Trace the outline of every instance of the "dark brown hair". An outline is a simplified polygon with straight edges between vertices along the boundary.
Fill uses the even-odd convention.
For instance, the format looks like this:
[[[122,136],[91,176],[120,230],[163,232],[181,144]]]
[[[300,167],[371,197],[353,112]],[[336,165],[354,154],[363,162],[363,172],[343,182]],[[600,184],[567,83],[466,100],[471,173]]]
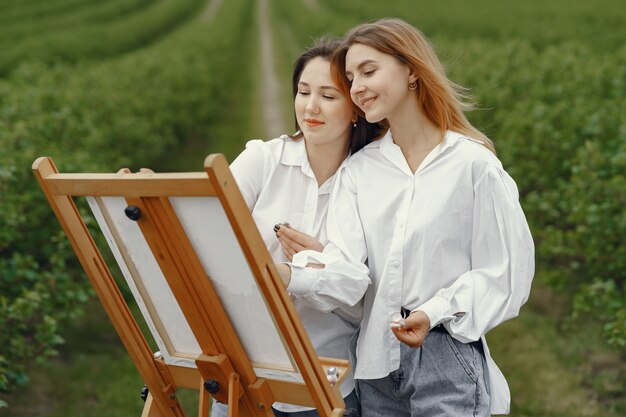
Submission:
[[[313,59],[318,57],[330,62],[337,49],[342,45],[342,41],[337,38],[326,37],[317,39],[312,46],[302,53],[296,60],[294,64],[292,76],[292,89],[294,100],[297,95],[301,75],[308,63]],[[349,144],[350,153],[353,154],[382,134],[385,128],[380,124],[367,122],[361,114],[357,113],[357,117],[356,126],[352,128]],[[290,137],[294,139],[299,139],[303,137],[301,130],[296,118],[295,123],[296,133]],[[349,101],[351,100],[349,91],[344,88],[339,88]],[[343,85],[335,80],[339,87]]]

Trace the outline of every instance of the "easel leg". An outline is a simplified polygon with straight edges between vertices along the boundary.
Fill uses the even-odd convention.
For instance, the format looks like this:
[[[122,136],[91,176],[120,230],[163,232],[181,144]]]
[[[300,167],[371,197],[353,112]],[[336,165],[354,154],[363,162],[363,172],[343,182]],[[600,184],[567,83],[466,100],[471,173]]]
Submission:
[[[211,403],[211,396],[201,384],[199,391],[199,396],[198,417],[209,417],[209,407]]]
[[[141,416],[142,417],[162,417],[155,403],[154,403],[152,395],[148,393],[143,410]]]
[[[239,393],[239,374],[232,372],[229,377],[228,400],[228,417],[238,417]]]

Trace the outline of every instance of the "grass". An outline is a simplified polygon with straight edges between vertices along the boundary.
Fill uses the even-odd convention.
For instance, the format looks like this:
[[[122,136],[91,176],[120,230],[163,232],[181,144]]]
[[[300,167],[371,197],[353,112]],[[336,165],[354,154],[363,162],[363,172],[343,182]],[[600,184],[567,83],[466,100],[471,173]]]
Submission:
[[[588,417],[617,417],[620,413],[610,410],[611,405],[602,402],[595,391],[587,383],[592,376],[590,370],[578,365],[587,359],[583,356],[589,353],[589,341],[585,339],[586,333],[581,330],[570,332],[562,332],[557,325],[557,320],[537,310],[536,300],[525,307],[519,317],[501,325],[487,336],[494,358],[509,381],[512,398],[512,409],[511,416],[520,417],[542,416],[559,417],[583,416]],[[600,346],[594,346],[597,351],[612,357],[611,362],[617,366],[620,362],[619,355],[606,351]],[[538,292],[545,293],[547,289],[541,288]]]
[[[623,403],[607,401],[606,397],[599,396],[598,378],[593,376],[593,366],[603,366],[609,370],[617,371],[624,366],[618,353],[604,349],[598,339],[592,322],[586,327],[574,329],[560,328],[558,319],[560,304],[558,296],[542,286],[536,286],[530,302],[524,308],[519,317],[501,325],[487,336],[494,357],[509,381],[512,395],[512,417],[619,417],[624,410]],[[99,304],[95,302],[88,307],[86,315],[67,329],[65,336],[67,343],[62,347],[60,356],[33,371],[29,385],[17,391],[9,397],[2,397],[11,404],[11,409],[0,409],[0,416],[24,417],[28,416],[51,417],[140,415],[143,403],[138,396],[143,383]],[[178,395],[188,415],[196,415],[196,391],[185,390]],[[623,396],[624,388],[617,379],[613,378],[612,393]]]
[[[24,417],[28,416],[49,417],[87,416],[112,417],[123,415],[140,416],[143,406],[140,394],[143,383],[134,365],[128,356],[103,309],[98,301],[88,304],[85,316],[74,323],[65,332],[66,343],[62,348],[59,356],[32,371],[29,384],[10,395],[1,397],[10,404],[10,409],[0,409],[0,416]],[[189,390],[183,390],[179,397],[188,415],[198,414],[195,402],[195,393]],[[133,315],[140,317],[138,310],[133,304]]]

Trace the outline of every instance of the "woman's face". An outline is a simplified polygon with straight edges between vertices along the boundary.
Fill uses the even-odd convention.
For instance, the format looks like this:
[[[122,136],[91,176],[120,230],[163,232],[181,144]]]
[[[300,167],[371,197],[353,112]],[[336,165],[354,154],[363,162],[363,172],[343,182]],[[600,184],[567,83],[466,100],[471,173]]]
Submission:
[[[333,145],[343,150],[347,148],[352,126],[354,114],[351,101],[339,89],[332,79],[330,63],[319,56],[309,61],[302,71],[298,85],[298,90],[294,102],[295,112],[298,124],[308,145],[318,146],[323,145]]]
[[[364,44],[354,44],[348,49],[345,60],[346,76],[352,82],[350,91],[352,100],[365,114],[366,118],[369,122],[377,122],[387,119],[392,119],[394,115],[408,108],[404,105],[410,100],[414,100],[415,94],[408,89],[410,72],[409,68],[394,57]]]

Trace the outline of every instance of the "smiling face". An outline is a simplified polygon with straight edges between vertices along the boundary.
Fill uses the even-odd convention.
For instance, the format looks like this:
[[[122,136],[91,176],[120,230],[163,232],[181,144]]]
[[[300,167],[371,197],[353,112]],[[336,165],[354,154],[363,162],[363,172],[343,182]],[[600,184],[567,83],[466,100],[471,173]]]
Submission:
[[[408,109],[407,103],[415,104],[416,94],[408,89],[408,83],[416,78],[410,75],[409,67],[394,57],[369,46],[356,43],[348,49],[345,60],[346,75],[351,84],[350,92],[352,100],[364,113],[368,122],[377,122],[387,119],[391,120],[396,115]]]
[[[340,90],[333,80],[331,74],[330,62],[317,56],[308,62],[301,73],[294,102],[295,113],[298,124],[303,134],[308,146],[336,146],[343,150],[347,150],[349,140],[351,132],[354,115],[351,102]]]

